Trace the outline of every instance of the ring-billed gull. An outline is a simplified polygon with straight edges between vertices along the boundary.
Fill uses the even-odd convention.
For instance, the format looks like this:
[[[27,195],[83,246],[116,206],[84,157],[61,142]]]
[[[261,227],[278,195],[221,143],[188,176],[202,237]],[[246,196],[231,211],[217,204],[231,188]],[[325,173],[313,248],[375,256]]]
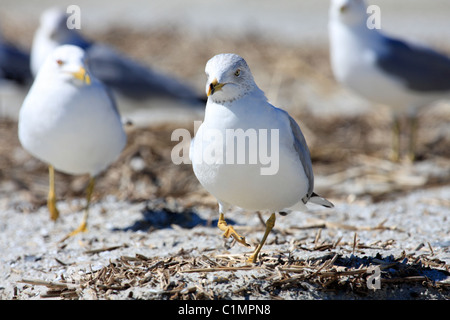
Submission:
[[[415,153],[417,114],[419,109],[435,101],[450,97],[450,59],[443,55],[429,48],[388,37],[376,28],[369,28],[367,22],[367,6],[363,0],[331,0],[329,20],[330,53],[333,72],[337,80],[365,98],[374,102],[390,106],[393,112],[394,122],[394,159],[398,160],[400,144],[399,139],[399,116],[406,113],[410,123],[410,130],[409,155],[413,160]]]
[[[128,57],[109,46],[87,40],[82,35],[77,29],[68,29],[67,24],[68,14],[59,8],[52,7],[44,11],[41,16],[39,28],[35,31],[31,52],[31,67],[33,74],[36,74],[49,53],[58,46],[65,44],[71,44],[83,48],[86,52],[91,73],[111,89],[120,97],[141,103],[147,99],[170,99],[182,102],[188,105],[197,106],[203,104],[206,99],[189,86],[175,77],[167,75],[143,65],[135,60]]]
[[[113,162],[117,159],[126,143],[126,135],[123,129],[119,114],[108,89],[94,77],[90,73],[85,64],[85,53],[81,48],[70,45],[65,45],[55,49],[49,56],[37,75],[33,84],[27,96],[24,101],[19,114],[18,131],[19,139],[23,147],[32,155],[49,165],[49,181],[48,207],[51,219],[56,220],[59,215],[56,205],[56,199],[54,179],[54,169],[72,175],[90,174],[90,181],[87,191],[87,202],[82,222],[78,229],[74,230],[70,235],[86,230],[89,206],[96,176],[103,171]]]
[[[264,236],[248,262],[256,262],[259,253],[275,223],[275,213],[287,213],[293,210],[305,209],[305,204],[310,202],[329,207],[333,206],[330,202],[314,193],[314,179],[309,150],[299,126],[288,113],[271,105],[267,100],[263,91],[259,89],[245,60],[236,54],[219,54],[210,59],[206,65],[205,71],[208,78],[206,88],[208,99],[203,122],[200,126],[191,145],[190,155],[195,175],[206,190],[218,199],[220,215],[218,226],[224,233],[225,237],[233,236],[240,244],[248,245],[244,238],[225,222],[224,214],[232,204],[245,209],[272,213],[267,222]],[[273,163],[263,160],[249,161],[252,157],[270,154]],[[249,143],[239,145],[233,143],[235,138],[243,138]],[[245,161],[234,161],[235,158],[243,157]],[[254,132],[256,139],[251,138]]]

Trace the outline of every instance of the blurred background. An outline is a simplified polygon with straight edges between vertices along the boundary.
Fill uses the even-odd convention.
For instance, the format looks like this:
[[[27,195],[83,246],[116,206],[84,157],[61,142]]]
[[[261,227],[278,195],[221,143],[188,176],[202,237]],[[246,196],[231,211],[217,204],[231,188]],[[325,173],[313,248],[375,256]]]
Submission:
[[[281,41],[293,45],[297,43],[300,47],[310,41],[324,45],[327,40],[328,0],[305,0],[301,1],[289,0],[270,1],[266,0],[249,0],[244,2],[236,0],[218,1],[193,0],[188,2],[180,0],[156,0],[148,1],[142,0],[120,1],[88,0],[68,1],[43,0],[36,3],[24,0],[3,0],[1,8],[2,24],[16,24],[15,28],[34,28],[38,23],[40,13],[49,7],[57,5],[65,7],[74,3],[81,8],[83,17],[82,26],[92,32],[106,31],[112,27],[124,27],[142,31],[151,31],[155,29],[172,27],[179,28],[193,36],[205,36],[218,32],[222,35],[233,36],[255,33],[276,42]],[[447,0],[436,0],[431,3],[423,0],[374,0],[367,3],[379,5],[382,10],[382,27],[395,35],[434,41],[438,41],[449,36],[449,25],[448,16],[450,5]],[[22,37],[28,38],[29,34]]]
[[[203,95],[205,84],[204,68],[208,59],[218,53],[233,52],[243,56],[249,64],[256,81],[272,103],[290,112],[300,124],[311,150],[317,191],[332,199],[378,201],[416,189],[447,185],[450,180],[450,119],[449,102],[439,102],[421,112],[417,162],[392,163],[388,157],[391,146],[390,115],[388,108],[373,105],[337,84],[331,72],[328,49],[328,0],[281,0],[221,1],[183,0],[77,1],[40,1],[2,0],[0,8],[0,30],[4,39],[29,52],[40,15],[44,10],[55,5],[63,8],[74,3],[81,8],[81,33],[89,39],[107,44],[150,67],[182,80]],[[147,112],[139,115],[139,125],[127,126],[129,142],[121,157],[99,180],[97,195],[111,194],[132,201],[156,198],[177,199],[188,206],[207,205],[215,206],[216,202],[198,184],[189,165],[174,166],[170,159],[170,150],[176,142],[170,141],[170,134],[175,128],[184,127],[193,131],[193,120],[202,120],[202,115],[180,106],[174,108],[155,102],[143,107]],[[27,212],[45,204],[48,184],[46,166],[27,154],[18,143],[16,116],[29,86],[2,82],[0,90],[0,209],[14,207]],[[381,28],[388,34],[427,44],[450,56],[450,2],[445,0],[424,1],[400,0],[368,1],[381,7]],[[57,175],[59,197],[77,197],[83,194],[88,178]]]

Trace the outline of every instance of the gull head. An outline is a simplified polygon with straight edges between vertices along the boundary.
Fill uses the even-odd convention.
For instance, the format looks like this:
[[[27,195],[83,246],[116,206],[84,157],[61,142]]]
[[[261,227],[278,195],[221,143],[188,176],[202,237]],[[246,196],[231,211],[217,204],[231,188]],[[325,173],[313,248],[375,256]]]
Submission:
[[[245,60],[237,54],[218,54],[210,59],[207,63],[205,68],[205,72],[207,76],[206,91],[207,96],[215,102],[227,102],[239,99],[257,87],[254,81],[253,76]]]
[[[349,25],[359,24],[366,21],[367,17],[366,12],[367,7],[364,0],[332,0],[331,2],[329,15],[331,19],[338,20],[343,23]]]
[[[70,82],[78,86],[87,85],[91,85],[91,78],[86,68],[85,53],[83,49],[73,45],[63,45],[58,47],[50,54],[39,72],[37,77],[44,78],[48,81],[55,79],[61,81]]]

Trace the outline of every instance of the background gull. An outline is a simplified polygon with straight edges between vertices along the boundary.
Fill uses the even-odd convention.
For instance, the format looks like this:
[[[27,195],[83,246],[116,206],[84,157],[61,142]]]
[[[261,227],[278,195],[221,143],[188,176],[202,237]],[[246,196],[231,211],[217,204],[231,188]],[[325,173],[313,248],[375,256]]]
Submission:
[[[203,107],[205,99],[192,88],[180,80],[152,69],[128,57],[109,46],[88,40],[82,36],[77,29],[68,29],[67,24],[68,14],[59,8],[53,7],[42,12],[39,27],[36,31],[33,41],[31,55],[31,69],[35,76],[46,57],[53,49],[62,44],[71,44],[81,47],[86,51],[87,59],[92,74],[106,85],[112,89],[118,100],[118,105],[121,110],[127,106],[148,107],[149,102],[156,99],[194,107]]]
[[[333,206],[330,202],[314,193],[314,179],[309,150],[299,126],[288,113],[271,105],[254,81],[252,74],[245,60],[236,54],[219,54],[210,59],[206,65],[205,71],[208,77],[206,89],[208,97],[204,121],[198,130],[191,146],[191,157],[195,175],[206,190],[216,197],[219,203],[220,216],[218,226],[223,231],[225,237],[231,236],[244,245],[248,245],[244,238],[225,222],[224,215],[231,204],[249,210],[270,212],[271,216],[266,223],[266,231],[260,243],[248,260],[255,263],[259,253],[275,223],[275,212],[287,213],[293,210],[306,209],[305,204],[310,202],[329,207]],[[225,134],[231,130],[254,130],[259,133],[261,129],[269,131],[276,130],[279,135],[278,141],[268,143],[267,150],[276,154],[277,170],[267,174],[262,174],[262,161],[238,163],[230,162],[228,156],[229,152],[244,153],[246,158],[250,158],[251,151],[260,154],[261,143],[255,150],[249,143],[235,151],[225,144],[229,141]],[[206,150],[216,150],[216,146],[223,149],[224,158],[213,162],[206,160]],[[210,137],[213,132],[220,132],[222,137]],[[279,144],[277,149],[274,144]]]
[[[30,55],[25,51],[12,43],[5,40],[0,31],[0,78],[8,81],[12,81],[21,85],[28,84],[32,79],[31,75],[30,66]]]
[[[32,77],[30,69],[30,57],[29,53],[17,45],[5,39],[0,30],[0,118],[4,117],[8,118],[16,114],[32,82]]]
[[[394,119],[394,159],[398,161],[400,150],[400,129],[399,119],[401,114],[407,114],[410,126],[409,157],[414,160],[417,123],[417,115],[420,108],[428,105],[435,101],[450,97],[450,59],[443,55],[429,48],[419,45],[388,37],[376,28],[368,28],[367,21],[366,4],[361,0],[332,0],[329,15],[329,33],[332,69],[337,80],[362,96],[374,102],[384,104],[391,107]]]
[[[19,114],[18,131],[19,139],[24,149],[37,158],[49,165],[49,182],[48,207],[52,221],[58,219],[59,213],[56,207],[56,196],[54,178],[54,169],[71,175],[89,174],[91,178],[87,191],[87,203],[81,226],[70,235],[86,230],[89,205],[94,187],[95,177],[116,160],[126,143],[126,135],[122,127],[119,114],[112,98],[107,88],[94,77],[90,75],[85,63],[85,52],[78,47],[70,45],[64,45],[57,48],[47,57],[46,61],[39,71],[33,84],[23,104]]]

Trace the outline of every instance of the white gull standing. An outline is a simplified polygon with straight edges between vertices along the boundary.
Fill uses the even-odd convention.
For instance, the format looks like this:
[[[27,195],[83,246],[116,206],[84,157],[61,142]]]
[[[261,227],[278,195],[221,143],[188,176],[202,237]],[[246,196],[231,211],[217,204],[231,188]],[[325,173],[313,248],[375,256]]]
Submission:
[[[300,128],[293,118],[285,111],[275,107],[268,102],[263,91],[259,89],[245,60],[236,54],[219,54],[210,59],[206,65],[205,71],[208,77],[206,88],[208,99],[206,107],[204,121],[199,128],[191,145],[190,156],[195,174],[204,188],[218,199],[220,215],[218,226],[224,233],[225,238],[231,236],[242,244],[247,245],[245,238],[236,233],[232,226],[228,226],[224,218],[224,214],[232,204],[245,209],[272,213],[266,224],[266,230],[262,240],[248,261],[256,262],[259,253],[275,223],[275,213],[285,214],[293,210],[306,209],[305,204],[310,202],[329,207],[333,206],[330,202],[314,193],[314,179],[309,150]],[[270,164],[273,170],[267,167],[267,163],[260,159],[251,163],[250,159],[262,155],[263,142],[266,142],[265,151],[271,154],[274,163]],[[230,141],[238,137],[239,133],[247,135],[248,143],[237,145]],[[240,157],[247,160],[239,162],[233,160]],[[258,141],[258,146],[251,143]],[[276,135],[278,139],[271,140]],[[270,144],[268,138],[270,132]]]
[[[401,116],[406,114],[409,119],[410,126],[409,157],[414,160],[415,152],[418,110],[438,100],[450,98],[450,58],[443,55],[427,47],[388,37],[378,29],[368,27],[367,22],[368,17],[366,3],[362,0],[331,0],[329,15],[329,31],[331,64],[335,76],[338,81],[363,97],[373,102],[386,105],[391,108],[394,120],[393,124],[394,134],[393,156],[394,160],[398,160],[400,156],[400,127],[399,120]]]
[[[96,176],[103,171],[118,158],[126,143],[126,136],[114,101],[108,89],[94,77],[90,74],[85,62],[85,53],[81,48],[70,45],[64,45],[57,48],[48,56],[46,61],[40,69],[19,113],[18,130],[19,139],[25,150],[35,157],[48,164],[49,168],[49,180],[48,207],[51,219],[55,220],[60,216],[56,204],[56,198],[54,178],[54,169],[65,173],[74,175],[89,174],[91,179],[87,189],[87,202],[82,222],[78,229],[74,230],[69,236],[86,230],[89,206]]]

